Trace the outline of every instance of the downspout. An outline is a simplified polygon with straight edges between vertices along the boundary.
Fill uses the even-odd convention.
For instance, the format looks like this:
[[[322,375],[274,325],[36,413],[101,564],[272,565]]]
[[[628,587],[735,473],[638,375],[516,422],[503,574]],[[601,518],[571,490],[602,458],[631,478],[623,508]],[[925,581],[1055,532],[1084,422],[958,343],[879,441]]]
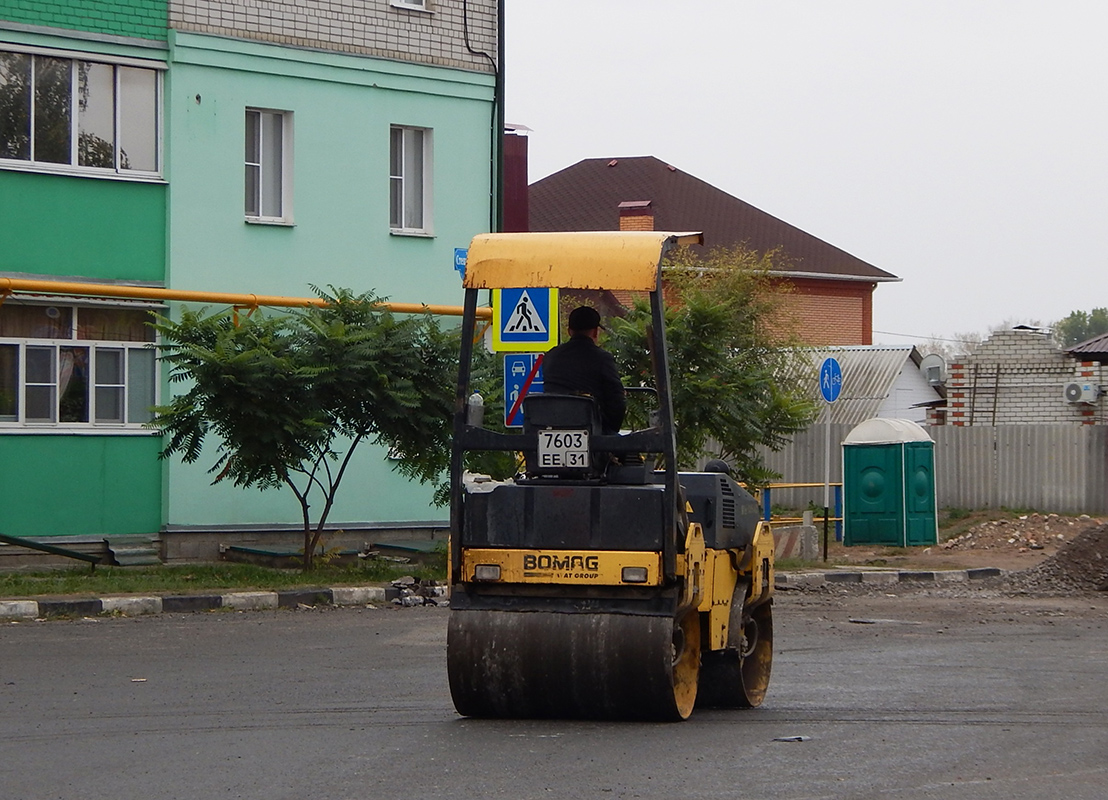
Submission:
[[[503,23],[505,10],[505,0],[498,0],[497,9],[497,51],[499,66],[496,74],[495,105],[497,120],[494,136],[494,148],[496,163],[495,225],[493,230],[499,232],[503,230],[504,168],[504,154],[503,139],[505,127],[505,92],[504,69],[505,27]]]
[[[468,24],[468,0],[463,0],[463,30],[465,46],[471,54],[482,56],[487,59],[492,68],[494,76],[494,96],[492,110],[490,152],[490,232],[501,232],[503,224],[503,145],[502,141],[504,129],[504,92],[503,71],[504,33],[503,19],[504,13],[504,0],[497,0],[497,59],[487,52],[477,50],[471,45]]]

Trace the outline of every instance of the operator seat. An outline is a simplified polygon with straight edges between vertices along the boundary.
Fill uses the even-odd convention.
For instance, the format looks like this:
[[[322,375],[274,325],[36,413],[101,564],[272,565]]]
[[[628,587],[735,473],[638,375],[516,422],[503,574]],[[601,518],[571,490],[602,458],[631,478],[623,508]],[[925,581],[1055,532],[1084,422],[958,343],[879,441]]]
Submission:
[[[588,468],[575,467],[539,468],[537,453],[538,432],[542,430],[587,430],[590,437],[602,434],[603,430],[598,403],[590,396],[554,394],[530,394],[522,400],[523,420],[523,430],[529,444],[524,450],[527,477],[597,478],[603,473],[603,466],[596,452],[591,450]]]

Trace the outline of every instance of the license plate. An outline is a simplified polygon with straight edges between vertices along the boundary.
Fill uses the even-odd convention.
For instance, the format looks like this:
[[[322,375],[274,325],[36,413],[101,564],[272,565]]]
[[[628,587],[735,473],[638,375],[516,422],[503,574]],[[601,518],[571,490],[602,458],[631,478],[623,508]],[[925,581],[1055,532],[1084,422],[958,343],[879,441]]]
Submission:
[[[589,432],[585,430],[543,430],[538,432],[538,460],[540,469],[576,468],[587,469],[589,465]]]

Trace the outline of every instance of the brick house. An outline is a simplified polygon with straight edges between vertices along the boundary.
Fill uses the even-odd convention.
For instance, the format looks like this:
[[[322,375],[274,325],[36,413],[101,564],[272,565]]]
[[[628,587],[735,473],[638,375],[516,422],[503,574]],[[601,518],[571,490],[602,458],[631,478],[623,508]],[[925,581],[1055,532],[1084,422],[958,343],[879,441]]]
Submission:
[[[1108,342],[1098,342],[1102,336],[1066,351],[1058,347],[1048,331],[1021,326],[1014,329],[995,332],[973,353],[951,364],[946,385],[947,405],[930,410],[928,422],[933,425],[974,426],[1030,425],[1108,425],[1108,409],[1102,388],[1108,380]]]
[[[656,158],[648,157],[586,159],[532,184],[528,193],[530,231],[606,230],[702,230],[706,249],[744,245],[758,252],[781,251],[789,265],[774,276],[789,282],[794,290],[788,299],[789,310],[798,319],[801,340],[813,345],[872,345],[872,297],[877,284],[901,279],[862,260]]]

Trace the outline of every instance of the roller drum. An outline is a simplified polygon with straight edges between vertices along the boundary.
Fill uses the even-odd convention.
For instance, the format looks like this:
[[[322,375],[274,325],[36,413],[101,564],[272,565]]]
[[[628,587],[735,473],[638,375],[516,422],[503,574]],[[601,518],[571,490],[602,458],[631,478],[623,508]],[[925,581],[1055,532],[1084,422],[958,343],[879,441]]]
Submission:
[[[448,668],[451,691],[458,713],[471,717],[681,720],[690,715],[695,701],[699,663],[699,626],[695,613],[684,616],[676,625],[673,616],[608,613],[572,613],[476,609],[451,611],[448,632]]]

